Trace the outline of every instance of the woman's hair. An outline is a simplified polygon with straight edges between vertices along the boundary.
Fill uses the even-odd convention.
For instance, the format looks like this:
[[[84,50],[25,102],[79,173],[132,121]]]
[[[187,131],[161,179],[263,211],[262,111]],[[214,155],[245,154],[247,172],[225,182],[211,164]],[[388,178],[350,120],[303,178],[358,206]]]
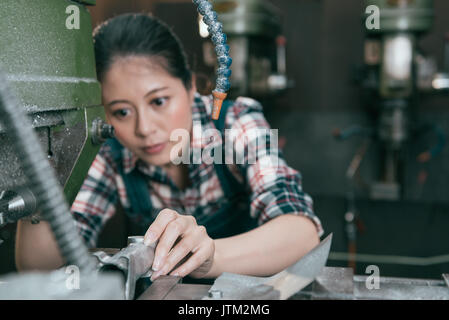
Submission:
[[[93,33],[96,64],[97,78],[102,81],[105,75],[115,60],[116,59],[131,56],[145,56],[155,61],[162,67],[172,76],[180,79],[188,91],[191,87],[192,75],[183,46],[178,38],[166,24],[158,19],[147,14],[123,14],[107,20],[95,28]]]

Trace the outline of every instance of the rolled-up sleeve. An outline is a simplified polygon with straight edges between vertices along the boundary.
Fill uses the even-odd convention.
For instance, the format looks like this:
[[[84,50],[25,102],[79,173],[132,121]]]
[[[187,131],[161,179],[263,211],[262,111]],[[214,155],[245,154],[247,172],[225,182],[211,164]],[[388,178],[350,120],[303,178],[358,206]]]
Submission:
[[[118,194],[115,179],[115,173],[111,161],[108,157],[104,145],[100,150],[92,164],[81,188],[71,208],[71,212],[78,230],[88,247],[95,247],[99,233],[108,219],[114,215],[116,206],[118,199]]]
[[[227,138],[233,140],[232,148],[236,155],[236,164],[241,174],[246,178],[251,190],[251,216],[256,219],[260,225],[282,214],[294,214],[307,217],[314,223],[320,236],[324,233],[321,222],[314,212],[312,198],[302,190],[302,176],[298,171],[288,166],[277,144],[278,140],[277,130],[271,129],[263,114],[262,106],[255,100],[248,98],[238,98],[226,120],[232,130],[228,134]]]

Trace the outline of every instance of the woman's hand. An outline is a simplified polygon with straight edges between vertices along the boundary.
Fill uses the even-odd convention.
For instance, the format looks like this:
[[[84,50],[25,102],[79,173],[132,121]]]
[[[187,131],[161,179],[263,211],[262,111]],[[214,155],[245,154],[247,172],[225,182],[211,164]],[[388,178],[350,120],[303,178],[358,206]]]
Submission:
[[[162,209],[145,234],[144,241],[145,245],[150,245],[158,240],[155,252],[155,256],[152,268],[155,272],[152,277],[153,280],[162,275],[170,274],[171,275],[184,276],[189,275],[196,278],[202,278],[208,273],[212,266],[215,249],[214,241],[209,237],[204,226],[198,226],[194,217],[179,214],[175,211],[170,209]]]

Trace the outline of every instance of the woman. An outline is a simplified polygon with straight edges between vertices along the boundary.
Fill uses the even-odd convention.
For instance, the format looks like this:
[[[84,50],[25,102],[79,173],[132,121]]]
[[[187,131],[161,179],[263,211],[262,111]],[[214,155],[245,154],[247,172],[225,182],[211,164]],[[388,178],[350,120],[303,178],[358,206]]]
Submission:
[[[179,163],[174,160],[193,147],[203,151],[220,142],[221,134],[210,140],[201,135],[210,129],[233,129],[245,133],[251,128],[269,129],[260,105],[250,98],[239,98],[234,102],[225,104],[220,115],[221,122],[211,121],[211,97],[201,96],[196,92],[195,79],[189,68],[184,51],[177,38],[165,24],[147,14],[128,14],[113,18],[96,28],[94,35],[97,75],[102,87],[102,98],[108,122],[114,127],[116,137],[102,146],[72,207],[72,212],[82,236],[89,246],[95,246],[97,235],[108,219],[113,216],[119,202],[132,220],[141,227],[147,246],[157,242],[153,267],[153,279],[166,274],[202,278],[215,278],[225,271],[262,277],[278,272],[293,263],[316,245],[322,232],[321,224],[312,211],[312,202],[309,196],[302,192],[299,173],[287,166],[281,155],[277,153],[276,164],[268,168],[273,174],[265,174],[267,167],[262,166],[263,158],[271,157],[269,147],[252,149],[252,145],[244,133],[237,138],[247,149],[243,163],[227,164],[188,161]],[[34,227],[24,220],[20,225],[18,247],[22,252],[17,262],[19,268],[51,268],[61,266],[63,262],[45,222]],[[40,254],[30,249],[33,235],[40,239],[36,245],[46,249]],[[173,139],[174,131],[187,133],[188,139]],[[248,159],[250,152],[257,152],[257,161],[251,163]]]

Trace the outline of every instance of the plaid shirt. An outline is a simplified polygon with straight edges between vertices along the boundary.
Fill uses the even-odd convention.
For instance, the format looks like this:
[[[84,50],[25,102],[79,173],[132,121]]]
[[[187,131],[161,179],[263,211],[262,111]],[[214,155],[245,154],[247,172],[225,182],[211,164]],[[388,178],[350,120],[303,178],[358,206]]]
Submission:
[[[320,236],[324,233],[320,221],[313,212],[311,197],[302,191],[300,173],[287,165],[280,150],[269,150],[271,146],[265,147],[252,143],[258,138],[256,133],[264,130],[257,130],[255,134],[248,134],[254,129],[270,129],[262,111],[262,106],[254,99],[239,97],[228,109],[225,120],[225,128],[240,132],[234,137],[236,146],[244,146],[243,162],[235,161],[236,164],[228,164],[229,169],[239,182],[245,183],[250,195],[250,214],[260,225],[281,214],[294,214],[306,216],[314,222]],[[172,181],[161,167],[147,164],[140,160],[128,149],[123,148],[123,169],[126,174],[136,168],[144,174],[148,181],[148,192],[153,206],[160,209],[169,208],[183,214],[192,215],[197,218],[206,215],[212,215],[217,209],[217,205],[223,200],[224,194],[213,165],[206,161],[188,163],[190,185],[182,191]],[[112,157],[110,147],[102,145],[72,206],[71,210],[80,233],[89,247],[95,247],[98,235],[107,220],[114,215],[118,201],[127,210],[130,206],[123,180]],[[196,94],[192,111],[193,127],[191,139],[191,153],[203,154],[202,152],[222,143],[222,137],[216,130],[211,116],[212,110],[212,97]],[[255,154],[257,160],[248,158]]]

